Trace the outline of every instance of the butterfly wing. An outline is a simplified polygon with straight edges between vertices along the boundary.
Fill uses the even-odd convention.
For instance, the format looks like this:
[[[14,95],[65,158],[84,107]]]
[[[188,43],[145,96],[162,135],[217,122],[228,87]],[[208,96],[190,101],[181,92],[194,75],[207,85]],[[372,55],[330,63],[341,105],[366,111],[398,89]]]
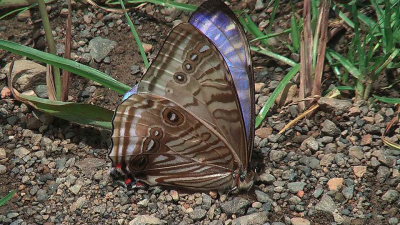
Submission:
[[[139,84],[138,89],[138,93],[151,93],[165,97],[175,102],[215,128],[231,146],[235,146],[235,150],[246,169],[248,164],[246,131],[242,114],[240,109],[240,105],[232,78],[228,68],[222,56],[212,42],[191,24],[184,23],[175,27],[168,36],[159,53],[147,71]]]
[[[189,22],[197,28],[212,41],[221,53],[225,60],[228,66],[234,82],[239,99],[242,113],[244,120],[248,142],[248,158],[251,158],[251,152],[253,147],[254,131],[255,99],[254,101],[254,81],[250,51],[249,45],[243,29],[239,21],[233,12],[222,1],[208,0],[199,6],[198,10],[192,14]]]
[[[178,186],[195,190],[219,190],[231,188],[235,185],[233,173],[238,170],[240,160],[236,153],[218,132],[211,126],[178,104],[166,98],[152,94],[140,93],[131,96],[127,99],[117,108],[114,121],[114,132],[112,137],[114,145],[110,155],[114,165],[123,165],[125,171],[140,180],[152,185],[159,184],[169,186]]]

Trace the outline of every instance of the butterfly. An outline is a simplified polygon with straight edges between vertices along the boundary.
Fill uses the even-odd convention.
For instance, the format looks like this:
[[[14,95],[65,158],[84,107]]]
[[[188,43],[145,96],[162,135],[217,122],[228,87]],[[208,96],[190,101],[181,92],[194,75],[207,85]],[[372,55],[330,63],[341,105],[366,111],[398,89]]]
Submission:
[[[151,185],[160,185],[191,190],[205,191],[214,190],[248,189],[253,184],[254,172],[249,169],[254,137],[254,81],[249,46],[243,29],[234,13],[222,1],[208,0],[201,5],[192,15],[188,23],[182,23],[174,27],[167,37],[158,54],[138,84],[124,96],[123,101],[116,110],[113,120],[112,146],[109,156],[113,163],[114,173],[122,174],[126,178],[138,180]]]

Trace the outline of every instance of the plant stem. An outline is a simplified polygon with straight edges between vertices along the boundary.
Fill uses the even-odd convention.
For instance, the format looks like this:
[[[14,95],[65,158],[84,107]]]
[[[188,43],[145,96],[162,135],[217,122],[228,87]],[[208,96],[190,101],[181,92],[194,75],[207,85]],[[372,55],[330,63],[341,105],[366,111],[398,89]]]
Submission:
[[[44,0],[37,0],[42,21],[45,32],[46,38],[48,44],[49,52],[52,54],[56,55],[56,50],[55,43],[54,39],[52,35],[52,31],[49,20],[48,15],[46,10],[46,6]],[[62,90],[62,84],[60,72],[59,68],[53,67],[54,77],[55,86],[56,92],[56,96],[57,100],[61,100]]]

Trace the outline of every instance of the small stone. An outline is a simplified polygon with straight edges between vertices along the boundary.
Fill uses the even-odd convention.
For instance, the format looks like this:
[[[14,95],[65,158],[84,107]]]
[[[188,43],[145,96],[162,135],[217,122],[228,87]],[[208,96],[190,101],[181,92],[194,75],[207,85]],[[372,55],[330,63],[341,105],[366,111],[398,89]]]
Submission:
[[[385,182],[388,177],[389,179],[390,173],[390,169],[388,167],[384,166],[379,166],[377,171],[377,175],[376,177],[380,183]]]
[[[354,194],[354,185],[351,186],[343,188],[342,193],[346,199],[352,199]]]
[[[271,127],[264,127],[260,128],[255,131],[255,135],[263,139],[268,137],[268,136],[272,134],[273,131]]]
[[[349,156],[355,157],[356,158],[360,160],[364,158],[364,154],[361,147],[357,146],[352,146],[351,148],[350,146],[349,152]]]
[[[22,158],[30,153],[30,151],[24,147],[20,147],[14,150],[14,155],[15,155],[20,158]]]
[[[279,162],[288,154],[285,151],[271,150],[270,155],[270,159],[275,162]]]
[[[141,72],[140,67],[139,65],[134,65],[130,67],[131,71],[132,76],[133,75],[137,74]]]
[[[330,166],[332,163],[335,157],[335,154],[329,153],[330,154],[325,154],[320,161],[320,165],[323,166]]]
[[[268,213],[266,212],[260,212],[258,213],[254,213],[249,215],[243,216],[237,218],[232,221],[232,225],[248,225],[261,224],[265,224],[268,220]]]
[[[316,191],[313,192],[313,196],[316,198],[318,198],[322,195],[324,190],[322,188],[318,188],[314,190]]]
[[[293,217],[295,218],[291,218],[291,220],[290,220],[292,224],[293,225],[310,225],[311,223],[310,221],[304,218],[298,217]]]
[[[302,144],[302,146],[305,146],[315,152],[316,151],[318,151],[319,147],[319,145],[315,138],[314,137],[310,137],[306,139],[305,139]]]
[[[41,98],[48,98],[48,90],[47,85],[38,85],[36,86],[34,91],[37,96]]]
[[[288,185],[287,185],[290,192],[296,194],[298,192],[303,190],[306,185],[306,183],[302,182],[290,182],[292,183],[288,183]]]
[[[351,101],[347,100],[342,100],[334,98],[325,97],[321,97],[318,101],[318,104],[322,106],[326,107],[335,111],[345,112],[346,111],[350,109],[352,105]]]
[[[372,142],[372,135],[370,134],[365,134],[367,135],[363,135],[361,141],[361,143],[360,144],[364,146],[366,145],[370,145]]]
[[[149,203],[149,200],[148,199],[144,199],[140,201],[137,203],[137,205],[145,207],[147,207]]]
[[[250,206],[251,203],[246,199],[240,197],[236,197],[232,200],[221,203],[221,205],[222,211],[229,215],[234,214],[241,215],[245,214],[247,207]]]
[[[262,90],[266,85],[265,83],[255,83],[255,91],[256,93],[260,93]]]
[[[3,174],[5,174],[7,171],[7,167],[3,165],[0,164],[0,175]]]
[[[391,189],[392,190],[388,190],[382,197],[382,200],[386,201],[390,203],[394,203],[399,197],[399,192],[395,190]]]
[[[343,178],[333,178],[329,180],[327,184],[328,184],[329,190],[333,191],[337,191],[342,188],[344,180]]]
[[[18,91],[23,92],[28,90],[39,84],[45,84],[45,75],[47,70],[45,66],[39,64],[29,60],[15,60],[12,75],[16,77],[15,82],[14,80],[15,87]],[[10,63],[3,67],[2,73],[9,74]]]
[[[353,171],[355,175],[356,176],[360,178],[363,177],[367,170],[367,167],[365,166],[353,166]]]
[[[267,193],[263,192],[259,190],[255,190],[256,197],[258,201],[264,203],[269,202],[273,202]]]
[[[48,199],[48,195],[46,191],[42,189],[41,189],[39,190],[38,190],[36,194],[37,198],[37,200],[41,202],[49,200]]]
[[[388,220],[388,221],[390,225],[398,225],[399,221],[399,219],[395,217],[393,217]]]
[[[137,215],[134,219],[129,222],[129,225],[144,225],[142,224],[150,225],[154,225],[163,224],[163,223],[159,218],[149,215]]]
[[[341,131],[336,125],[335,123],[327,119],[321,124],[322,128],[321,131],[327,135],[330,136],[335,137],[340,135]]]
[[[260,202],[253,202],[251,206],[254,208],[258,208],[257,209],[262,207],[262,203]]]
[[[175,190],[171,190],[170,193],[171,196],[174,201],[179,201],[179,193]]]
[[[100,37],[96,37],[91,40],[90,39],[89,45],[90,53],[93,59],[95,59],[96,62],[101,62],[114,48],[117,44],[117,42],[104,38]]]
[[[6,152],[5,149],[0,147],[0,160],[3,159],[7,158]]]
[[[69,188],[69,189],[72,193],[76,195],[77,194],[78,194],[82,186],[83,185],[77,184],[74,185]]]
[[[275,180],[276,182],[276,178],[271,174],[267,173],[264,173],[260,175],[259,178],[260,181],[265,183],[268,184],[272,184]]]
[[[7,87],[3,87],[5,88],[1,89],[1,95],[0,93],[1,99],[4,99],[11,96],[11,94],[12,94],[10,89]]]
[[[70,211],[74,212],[75,211],[78,209],[80,209],[86,202],[86,197],[82,196],[78,198],[70,207]]]
[[[143,43],[143,47],[145,52],[148,53],[152,51],[153,47],[153,45],[147,43]]]
[[[199,207],[198,207],[194,209],[192,213],[190,213],[190,218],[194,220],[195,221],[200,220],[204,218],[205,218],[205,217],[207,213],[207,211]]]
[[[315,207],[316,210],[323,211],[330,213],[334,212],[337,208],[336,204],[335,203],[331,197],[329,195],[325,194],[321,199],[320,202],[317,203]]]

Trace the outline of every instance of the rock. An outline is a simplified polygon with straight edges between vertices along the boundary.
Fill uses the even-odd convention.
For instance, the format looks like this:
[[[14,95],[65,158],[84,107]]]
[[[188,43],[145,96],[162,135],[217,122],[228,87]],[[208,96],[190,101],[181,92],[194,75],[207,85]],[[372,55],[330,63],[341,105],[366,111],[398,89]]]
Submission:
[[[268,213],[266,212],[261,212],[257,213],[254,213],[249,215],[243,216],[237,218],[232,221],[232,225],[252,225],[265,224],[268,220]]]
[[[275,162],[279,162],[288,154],[285,151],[271,150],[270,155],[270,159]]]
[[[145,52],[148,53],[152,51],[153,47],[153,45],[147,43],[143,43],[143,47]]]
[[[349,149],[349,156],[357,158],[359,160],[363,159],[364,157],[364,152],[363,152],[361,147],[359,146],[351,146]]]
[[[351,101],[347,100],[343,100],[332,98],[325,97],[321,97],[318,101],[318,104],[324,107],[326,107],[337,112],[344,112],[349,110],[352,106],[352,105]]]
[[[337,191],[341,189],[343,185],[344,179],[342,178],[333,178],[329,180],[327,184],[328,184],[329,190],[333,191]]]
[[[72,193],[76,195],[77,194],[78,194],[82,186],[83,185],[77,184],[74,185],[69,188],[69,189]]]
[[[129,222],[129,225],[156,225],[163,224],[163,223],[159,218],[149,215],[137,215],[134,219]]]
[[[304,218],[298,217],[293,217],[295,218],[291,218],[291,220],[290,220],[292,224],[293,225],[310,225],[311,223],[310,221]]]
[[[34,90],[35,93],[38,97],[43,98],[48,98],[48,90],[47,85],[37,85]]]
[[[179,201],[179,193],[175,190],[171,190],[170,193],[171,196],[174,201]]]
[[[272,128],[268,127],[264,127],[260,128],[255,131],[255,135],[263,139],[268,137],[268,136],[272,134]]]
[[[316,203],[315,209],[321,211],[327,212],[329,213],[333,213],[337,208],[337,207],[335,203],[331,197],[329,195],[325,194],[317,204]]]
[[[376,150],[372,152],[372,156],[376,156],[379,161],[387,166],[392,167],[396,164],[396,158],[392,156],[387,155],[387,151],[381,150]]]
[[[365,166],[353,166],[353,171],[355,175],[355,176],[360,178],[363,177],[367,170],[367,167]]]
[[[4,99],[11,96],[12,94],[11,90],[7,87],[3,87],[5,88],[2,88],[0,93],[1,99]]]
[[[315,198],[319,198],[323,193],[324,190],[321,188],[316,188],[313,193],[313,195]]]
[[[399,192],[395,190],[391,189],[392,190],[388,190],[382,197],[382,200],[386,201],[390,203],[394,203],[399,197]]]
[[[210,208],[212,204],[212,200],[211,196],[208,195],[203,193],[202,196],[202,207],[206,209],[209,209]]]
[[[367,135],[363,135],[361,141],[361,143],[360,144],[364,146],[366,145],[370,145],[372,142],[372,135],[370,134],[365,134]]]
[[[311,136],[312,137],[310,137],[306,139],[305,139],[301,145],[304,146],[305,146],[315,152],[316,151],[318,151],[319,147],[319,145],[315,138]]]
[[[221,203],[221,207],[222,211],[229,215],[234,214],[241,215],[245,214],[246,210],[251,204],[248,200],[240,197],[236,197],[232,200]]]
[[[20,158],[22,158],[30,153],[30,151],[24,147],[20,147],[14,150],[14,155]]]
[[[198,207],[194,209],[193,212],[190,213],[190,218],[194,220],[195,221],[200,220],[204,218],[205,218],[205,217],[207,213],[207,211],[199,207]]]
[[[379,182],[383,183],[388,177],[389,179],[390,173],[390,169],[388,167],[384,166],[379,166],[377,171],[377,175],[376,179],[377,178]]]
[[[37,198],[37,201],[41,202],[49,200],[48,199],[48,195],[46,191],[42,189],[41,189],[39,190],[38,190],[36,194]]]
[[[137,205],[145,207],[147,207],[149,203],[149,200],[148,199],[144,199],[140,201],[137,203]]]
[[[320,165],[323,166],[330,166],[335,158],[335,154],[329,153],[330,154],[325,154],[320,161]]]
[[[259,176],[259,180],[266,183],[267,184],[271,184],[277,179],[274,176],[268,173],[264,173]]]
[[[255,83],[255,91],[256,93],[260,93],[262,90],[266,85],[265,83]]]
[[[292,183],[288,183],[287,186],[290,192],[295,194],[296,193],[303,190],[306,185],[306,183],[302,182],[290,182]]]
[[[6,152],[5,149],[0,147],[0,160],[7,158]]]
[[[325,134],[329,136],[335,137],[340,135],[341,131],[336,125],[335,123],[327,119],[321,124],[322,128],[321,131]]]
[[[263,192],[259,190],[255,190],[256,197],[258,201],[263,203],[270,202],[272,203],[273,202],[267,193]]]
[[[141,72],[140,66],[138,65],[134,65],[130,67],[131,71],[132,76],[133,75],[137,74]]]
[[[98,158],[90,157],[88,158],[86,158],[76,163],[76,166],[82,170],[85,174],[89,175],[95,171],[98,168],[106,164],[106,161],[102,159]]]
[[[7,167],[5,166],[0,164],[0,175],[5,174],[7,171]]]
[[[14,80],[14,86],[18,91],[23,92],[28,90],[34,87],[39,84],[45,84],[46,67],[32,61],[28,60],[18,60],[14,62],[13,72]],[[10,63],[3,68],[2,72],[9,75],[9,69]]]
[[[93,59],[97,62],[101,62],[114,48],[117,44],[117,42],[104,38],[100,37],[96,37],[91,40],[90,39],[89,45],[90,53]]]
[[[354,189],[355,189],[354,185],[350,185],[352,186],[346,187],[342,190],[342,193],[346,199],[352,199],[354,194]]]

